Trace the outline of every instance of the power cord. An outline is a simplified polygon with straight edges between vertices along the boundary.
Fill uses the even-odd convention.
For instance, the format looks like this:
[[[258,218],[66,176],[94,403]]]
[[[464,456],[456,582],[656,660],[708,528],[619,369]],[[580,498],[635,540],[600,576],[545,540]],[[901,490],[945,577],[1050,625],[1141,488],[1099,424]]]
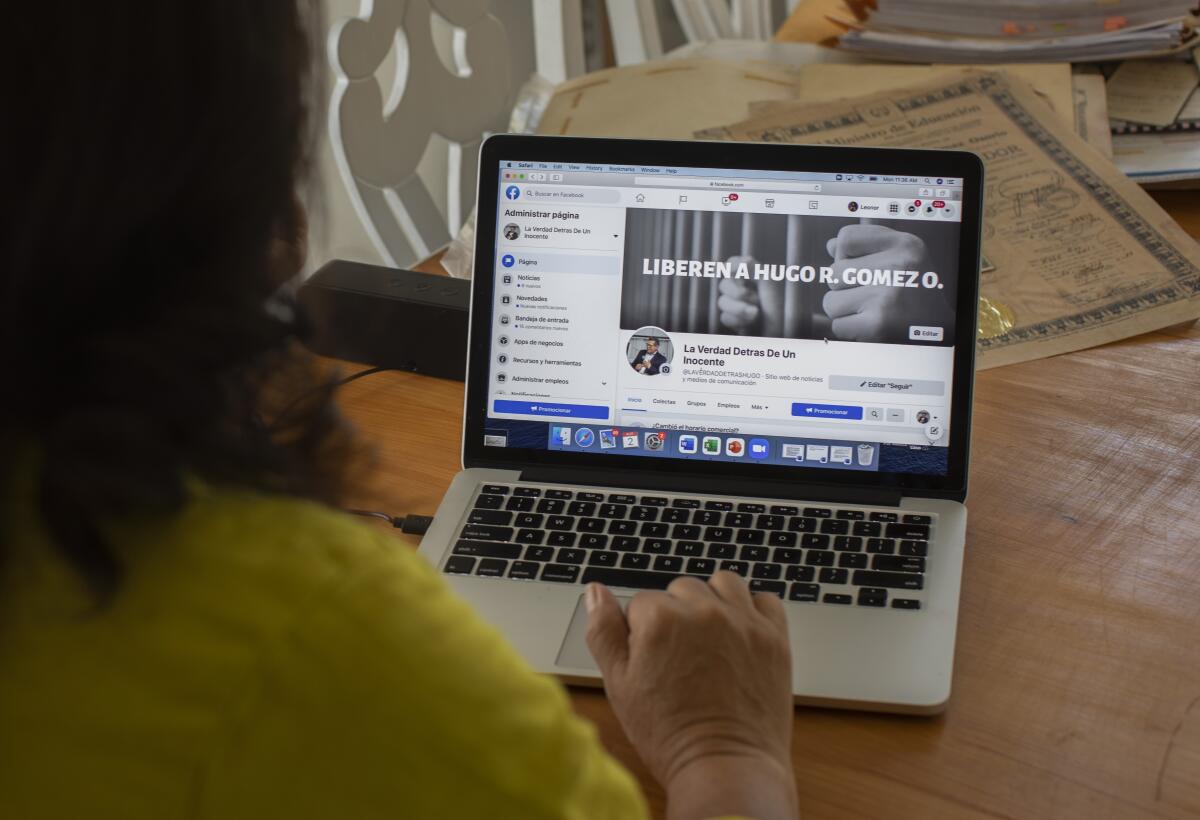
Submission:
[[[378,518],[388,522],[394,527],[399,529],[406,534],[423,535],[427,532],[433,520],[432,516],[409,514],[402,517],[398,516],[393,517],[384,512],[358,509],[346,509],[345,512],[356,515]]]
[[[319,385],[299,395],[289,402],[277,415],[275,419],[269,426],[270,431],[276,431],[280,425],[296,407],[306,400],[324,391],[334,391],[351,382],[381,372],[392,370],[394,368],[375,366],[356,372],[332,383]]]

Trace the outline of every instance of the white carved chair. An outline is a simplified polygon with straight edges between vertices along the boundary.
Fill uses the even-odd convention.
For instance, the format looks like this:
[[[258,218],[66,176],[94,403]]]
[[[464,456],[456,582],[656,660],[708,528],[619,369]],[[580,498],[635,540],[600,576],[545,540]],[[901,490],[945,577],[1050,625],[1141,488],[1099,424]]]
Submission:
[[[335,256],[400,267],[409,266],[445,245],[462,224],[474,204],[477,151],[486,134],[506,130],[519,89],[535,71],[555,83],[583,72],[581,0],[324,0],[326,18],[332,22],[327,41],[332,91],[328,114],[329,149],[319,159],[322,203],[315,209],[310,264],[314,267]]]

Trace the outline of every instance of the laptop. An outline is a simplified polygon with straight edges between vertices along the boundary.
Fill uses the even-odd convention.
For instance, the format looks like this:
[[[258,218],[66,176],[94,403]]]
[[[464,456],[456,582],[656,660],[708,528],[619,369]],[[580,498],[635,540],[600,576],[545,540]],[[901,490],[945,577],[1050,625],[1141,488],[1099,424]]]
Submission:
[[[688,574],[705,579],[722,568],[739,573],[756,592],[782,597],[792,639],[794,696],[798,703],[919,714],[941,712],[949,698],[966,524],[966,491],[977,309],[983,170],[978,157],[965,152],[497,135],[482,144],[478,175],[478,215],[461,472],[456,476],[419,548],[455,589],[537,669],[575,684],[601,685],[585,641],[584,584],[601,581],[624,600]]]

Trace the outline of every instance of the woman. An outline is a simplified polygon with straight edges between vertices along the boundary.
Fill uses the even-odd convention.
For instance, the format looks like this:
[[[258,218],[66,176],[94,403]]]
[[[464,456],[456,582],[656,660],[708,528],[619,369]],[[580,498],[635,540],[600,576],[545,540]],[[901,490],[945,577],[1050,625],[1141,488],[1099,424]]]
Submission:
[[[6,118],[2,156],[11,215],[0,224],[0,334],[12,355],[10,387],[0,413],[3,516],[0,520],[0,815],[7,818],[338,817],[638,817],[646,810],[635,783],[572,712],[559,684],[533,674],[411,551],[334,509],[352,450],[323,389],[315,400],[269,424],[276,397],[310,390],[312,379],[294,345],[295,323],[274,295],[299,267],[303,219],[294,202],[307,161],[313,12],[286,0],[80,4],[61,12],[30,3],[8,27],[25,88]],[[790,663],[780,602],[751,597],[740,579],[726,573],[635,598],[625,616],[608,590],[589,587],[590,641],[616,712],[635,747],[666,790],[671,817],[795,815],[790,762]]]

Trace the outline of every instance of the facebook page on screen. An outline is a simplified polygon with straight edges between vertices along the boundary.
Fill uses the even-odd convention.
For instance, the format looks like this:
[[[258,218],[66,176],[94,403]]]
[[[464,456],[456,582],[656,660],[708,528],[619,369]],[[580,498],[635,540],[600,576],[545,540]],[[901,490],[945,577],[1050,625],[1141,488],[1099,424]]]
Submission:
[[[839,469],[938,474],[946,472],[953,363],[962,179],[953,178],[520,162],[502,162],[485,445]]]

